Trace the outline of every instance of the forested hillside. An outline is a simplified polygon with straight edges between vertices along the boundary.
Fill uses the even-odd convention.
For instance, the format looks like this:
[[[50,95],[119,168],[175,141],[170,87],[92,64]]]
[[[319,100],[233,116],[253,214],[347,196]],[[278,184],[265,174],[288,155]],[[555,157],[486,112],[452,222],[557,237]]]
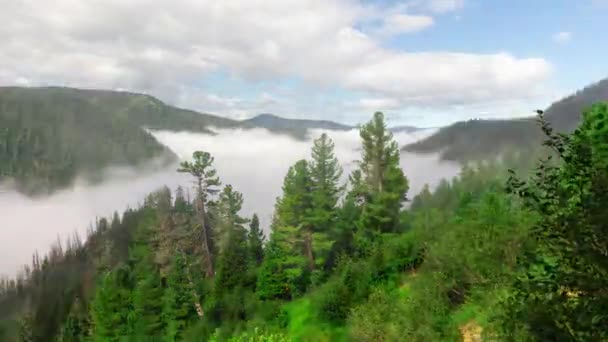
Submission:
[[[20,190],[34,195],[69,185],[79,173],[92,177],[108,165],[135,165],[155,157],[172,158],[172,153],[156,142],[154,138],[135,124],[114,115],[111,109],[96,105],[87,98],[62,89],[32,90],[1,88],[0,96],[0,180],[12,179]]]
[[[506,167],[519,163],[516,157],[463,169],[459,177],[442,183],[432,193],[427,187],[411,201],[410,209],[404,209],[408,187],[407,172],[399,167],[399,149],[379,112],[360,131],[362,146],[359,168],[349,176],[349,184],[339,184],[341,170],[333,152],[333,142],[326,134],[315,139],[310,159],[296,162],[285,175],[282,196],[277,199],[270,235],[264,238],[257,217],[243,218],[239,212],[245,198],[229,184],[223,185],[213,166],[214,158],[204,151],[195,152],[191,161],[182,163],[178,171],[192,175],[196,185],[194,198],[185,198],[183,188],[172,193],[166,188],[150,195],[140,208],[131,209],[108,220],[101,218],[84,242],[76,235],[41,258],[36,253],[31,264],[16,278],[0,282],[0,340],[19,341],[436,341],[480,340],[519,341],[596,341],[608,339],[608,284],[606,207],[608,203],[608,104],[599,104],[588,110],[577,132],[567,136],[556,136],[546,122],[541,126],[557,160],[541,161],[529,178],[506,172]]]
[[[495,157],[505,150],[512,149],[528,149],[541,143],[544,135],[537,129],[534,118],[502,120],[471,120],[463,122],[459,122],[441,129],[435,134],[427,138],[404,147],[404,150],[415,152],[441,152],[442,158],[446,160],[461,161],[481,160],[490,157]],[[608,79],[604,79],[550,105],[545,112],[545,116],[555,129],[561,132],[572,132],[582,120],[580,114],[587,107],[599,101],[608,101]]]
[[[225,119],[170,107],[149,96],[128,93],[62,88],[0,88],[0,180],[13,180],[20,191],[30,194],[40,194],[70,185],[79,174],[94,180],[104,168],[112,165],[123,166],[137,166],[158,157],[167,162],[175,158],[172,152],[156,141],[143,127],[147,128],[197,131],[211,133],[207,127],[212,126],[220,127],[235,126],[239,123]]]
[[[278,134],[285,134],[298,139],[306,139],[310,128],[345,129],[349,127],[334,123],[285,119],[273,116],[272,122],[254,119],[238,121],[170,106],[148,95],[104,90],[88,90],[56,87],[38,88],[0,87],[0,183],[7,180],[13,182],[21,192],[31,195],[42,194],[68,186],[80,175],[94,181],[107,166],[138,166],[159,157],[166,163],[175,159],[174,154],[156,141],[145,129],[200,132],[214,135],[212,128],[245,128],[262,127]]]

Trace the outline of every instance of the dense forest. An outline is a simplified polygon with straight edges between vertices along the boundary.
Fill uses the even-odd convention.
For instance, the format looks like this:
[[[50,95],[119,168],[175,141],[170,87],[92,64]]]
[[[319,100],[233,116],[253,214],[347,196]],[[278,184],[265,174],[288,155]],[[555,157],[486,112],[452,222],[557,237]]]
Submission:
[[[278,134],[285,134],[297,139],[307,139],[308,129],[319,126],[344,129],[348,128],[337,123],[310,120],[303,122],[280,118],[280,125],[262,120],[237,121],[211,115],[173,107],[147,95],[124,92],[53,87],[42,88],[0,87],[0,184],[7,180],[14,184],[19,191],[31,195],[44,194],[71,185],[79,175],[90,181],[98,181],[104,168],[112,166],[139,166],[150,167],[150,162],[160,160],[162,165],[175,160],[175,155],[156,140],[146,129],[198,132],[208,134],[214,134],[213,128],[247,128],[262,127]]]
[[[599,341],[608,339],[608,243],[606,207],[608,203],[608,104],[598,104],[588,109],[579,128],[572,135],[556,134],[540,112],[539,121],[551,153],[537,162],[527,177],[523,171],[506,170],[512,165],[524,165],[521,155],[465,167],[459,176],[431,190],[427,187],[413,199],[406,198],[408,187],[407,171],[399,167],[400,150],[386,126],[382,112],[360,128],[362,146],[358,169],[349,176],[348,184],[340,184],[341,171],[332,140],[325,134],[315,139],[310,159],[297,161],[286,174],[268,236],[264,236],[257,217],[241,217],[242,195],[229,184],[223,185],[213,166],[214,159],[208,152],[198,151],[176,171],[191,174],[195,184],[194,198],[186,197],[184,189],[162,189],[148,196],[142,206],[97,222],[84,241],[78,235],[54,246],[46,257],[34,254],[32,261],[17,278],[0,281],[0,341],[480,341]]]
[[[425,139],[405,146],[404,150],[415,152],[440,152],[443,159],[448,160],[465,162],[493,157],[505,150],[520,149],[526,149],[541,144],[544,138],[542,133],[537,129],[534,118],[524,118],[522,119],[500,120],[471,120],[460,122],[442,128],[435,134]],[[570,133],[581,123],[581,114],[585,108],[597,102],[608,101],[608,77],[550,105],[545,112],[546,119],[556,131]]]

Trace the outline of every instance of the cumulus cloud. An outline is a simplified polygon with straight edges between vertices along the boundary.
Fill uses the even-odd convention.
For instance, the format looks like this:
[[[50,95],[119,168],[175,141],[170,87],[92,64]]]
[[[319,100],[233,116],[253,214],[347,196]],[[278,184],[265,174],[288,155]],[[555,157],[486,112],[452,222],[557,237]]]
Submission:
[[[0,84],[61,85],[103,88],[118,88],[149,92],[171,102],[188,104],[193,102],[217,108],[253,108],[251,104],[234,103],[232,94],[217,94],[212,87],[199,87],[200,81],[213,72],[223,71],[252,83],[271,82],[294,78],[315,86],[335,87],[376,97],[395,97],[407,104],[440,106],[458,103],[474,103],[537,96],[538,90],[533,85],[542,83],[551,71],[550,63],[540,58],[521,58],[502,52],[483,54],[427,51],[421,52],[397,50],[385,47],[366,28],[370,20],[387,17],[383,27],[400,33],[422,29],[433,23],[432,17],[407,12],[418,8],[437,13],[456,10],[464,3],[459,0],[438,0],[418,1],[387,9],[352,0],[254,0],[237,2],[213,0],[132,0],[97,0],[87,1],[57,0],[53,1],[10,1],[4,4],[0,16],[0,36],[3,46],[0,56]],[[182,94],[214,93],[225,99],[201,96],[198,102]],[[302,101],[292,105],[301,109]]]
[[[571,32],[563,31],[555,33],[552,37],[553,41],[560,44],[564,44],[570,42],[573,36]]]
[[[383,25],[378,30],[378,34],[382,35],[389,36],[405,33],[410,33],[423,30],[432,26],[434,22],[432,17],[424,15],[415,15],[398,13],[390,15],[385,19]]]
[[[88,226],[98,217],[110,216],[114,211],[122,212],[127,206],[134,207],[141,203],[146,195],[165,184],[174,190],[179,184],[189,189],[192,185],[191,180],[187,175],[175,173],[176,165],[163,169],[145,173],[121,169],[112,170],[104,183],[92,186],[81,182],[73,188],[59,192],[47,198],[31,199],[14,192],[0,192],[0,215],[2,222],[0,233],[0,274],[14,274],[20,265],[30,262],[32,253],[36,250],[43,254],[59,235],[62,239],[76,231],[84,237]],[[244,195],[243,216],[250,216],[255,212],[259,214],[264,228],[268,229],[275,199],[281,194],[282,180],[289,166],[299,159],[309,158],[311,141],[296,141],[287,136],[272,134],[263,129],[243,130],[216,130],[219,134],[214,136],[183,132],[179,133],[162,131],[153,132],[157,139],[171,148],[180,157],[189,159],[193,151],[200,149],[208,151],[215,157],[215,166],[224,184],[231,184]],[[458,165],[440,161],[437,155],[421,155],[402,153],[401,164],[410,180],[412,194],[419,192],[425,183],[436,184],[441,178],[455,176],[459,169]],[[328,132],[336,144],[336,153],[345,169],[344,177],[355,167],[354,160],[359,159],[359,137],[356,131],[344,132]],[[420,131],[413,134],[397,134],[396,139],[402,144],[420,139],[433,131]],[[311,136],[318,136],[322,131],[315,131]]]

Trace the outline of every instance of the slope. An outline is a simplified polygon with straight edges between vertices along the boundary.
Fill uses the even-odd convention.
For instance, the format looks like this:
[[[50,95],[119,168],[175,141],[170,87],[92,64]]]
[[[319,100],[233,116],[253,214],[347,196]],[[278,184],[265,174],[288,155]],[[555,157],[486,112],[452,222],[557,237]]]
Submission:
[[[507,120],[472,120],[459,122],[441,129],[435,134],[421,141],[406,146],[402,149],[412,152],[441,152],[442,159],[458,161],[468,161],[493,157],[510,148],[517,149],[533,147],[542,140],[542,133],[534,118],[530,118]],[[581,119],[581,114],[584,109],[596,102],[608,100],[608,79],[604,79],[550,105],[545,112],[546,119],[557,130],[563,132],[570,132],[577,126]]]
[[[142,128],[197,131],[211,134],[209,127],[235,127],[243,125],[231,120],[168,106],[155,98],[145,95],[121,92],[64,88],[27,88],[5,87],[0,89],[0,184],[8,180],[14,183],[18,190],[31,195],[46,193],[70,185],[79,174],[93,181],[98,179],[103,169],[111,165],[137,166],[158,157],[165,163],[175,158],[172,152],[159,143]]]
[[[272,132],[288,134],[296,138],[301,139],[305,139],[310,129],[315,129],[345,131],[353,129],[354,127],[326,120],[317,120],[293,119],[280,117],[273,114],[260,114],[252,118],[244,120],[241,122],[252,126],[265,128]]]

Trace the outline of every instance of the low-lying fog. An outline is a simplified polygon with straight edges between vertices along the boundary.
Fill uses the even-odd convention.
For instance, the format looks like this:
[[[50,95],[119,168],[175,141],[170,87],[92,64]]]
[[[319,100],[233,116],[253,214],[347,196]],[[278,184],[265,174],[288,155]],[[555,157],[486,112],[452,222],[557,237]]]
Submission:
[[[115,211],[122,212],[125,208],[138,206],[147,194],[166,184],[173,190],[179,185],[191,188],[190,178],[183,174],[175,173],[176,165],[158,171],[140,174],[130,170],[108,170],[106,181],[96,185],[78,183],[72,189],[60,191],[48,197],[34,200],[12,191],[0,193],[0,274],[14,274],[22,265],[30,262],[32,253],[37,250],[43,254],[59,235],[62,239],[76,231],[84,238],[87,229],[97,217],[108,216]],[[195,150],[209,151],[215,158],[215,166],[223,184],[231,184],[244,195],[243,215],[248,216],[257,211],[265,230],[270,219],[275,200],[281,193],[281,184],[288,167],[300,159],[309,158],[312,138],[320,135],[321,131],[313,131],[309,141],[297,141],[287,136],[273,134],[263,129],[246,130],[215,130],[219,133],[214,136],[185,132],[152,131],[159,141],[169,147],[181,158],[188,159]],[[401,165],[410,181],[410,197],[419,192],[426,182],[432,186],[443,178],[450,178],[457,174],[460,168],[456,163],[440,162],[437,155],[420,155],[404,152],[401,156]],[[336,144],[336,154],[344,168],[344,179],[355,166],[354,161],[360,157],[358,131],[345,132],[327,132]],[[395,137],[401,146],[421,138],[433,132],[427,130],[410,133],[396,133]]]

